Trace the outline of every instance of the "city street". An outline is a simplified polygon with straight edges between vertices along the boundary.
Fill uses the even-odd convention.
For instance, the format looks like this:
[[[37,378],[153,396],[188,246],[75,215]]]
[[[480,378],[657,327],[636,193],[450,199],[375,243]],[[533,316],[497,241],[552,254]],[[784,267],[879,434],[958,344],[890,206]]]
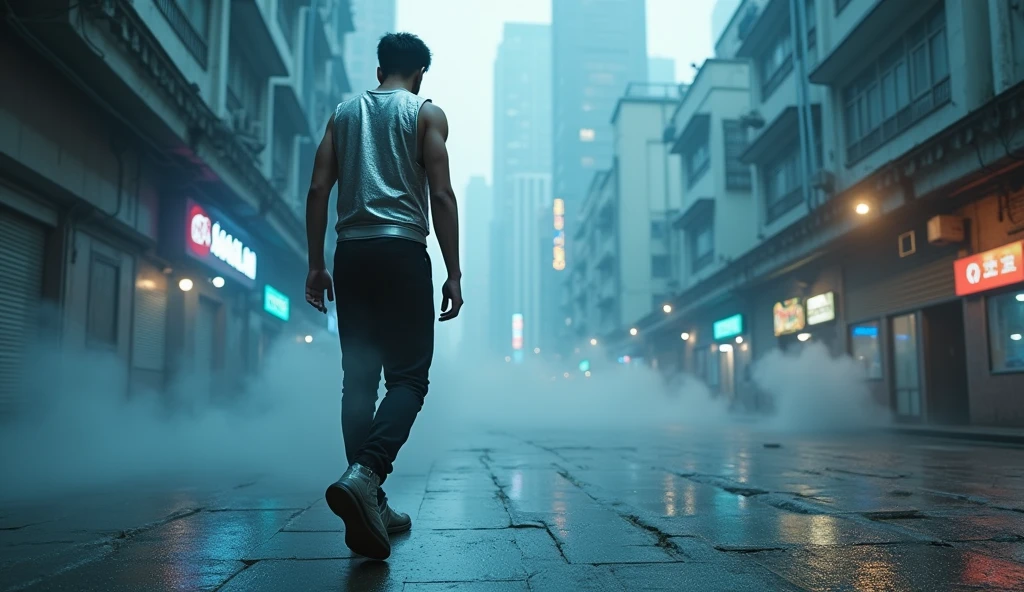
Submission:
[[[391,560],[383,564],[352,557],[343,542],[342,523],[326,508],[320,488],[284,484],[270,476],[214,485],[217,479],[175,479],[176,488],[135,484],[30,503],[5,503],[0,518],[0,570],[3,590],[207,590],[244,591],[321,590],[510,592],[514,591],[709,590],[748,591],[785,590],[1024,590],[1024,449],[877,432],[828,436],[766,435],[742,426],[711,433],[680,428],[616,433],[558,431],[480,434],[461,448],[445,452],[416,475],[405,465],[386,484],[393,505],[414,517],[413,532],[395,538]]]

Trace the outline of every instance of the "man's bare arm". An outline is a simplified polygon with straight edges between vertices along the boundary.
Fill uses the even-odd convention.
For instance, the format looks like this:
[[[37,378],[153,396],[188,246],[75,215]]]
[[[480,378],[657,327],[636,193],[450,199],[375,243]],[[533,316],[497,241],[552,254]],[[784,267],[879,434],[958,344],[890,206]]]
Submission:
[[[421,116],[425,118],[426,127],[424,132],[423,159],[429,183],[431,212],[438,241],[446,267],[449,279],[457,280],[461,279],[461,271],[459,259],[459,238],[457,202],[451,183],[448,152],[446,146],[448,135],[448,122],[443,111],[431,103],[425,103],[422,108]]]
[[[330,193],[337,181],[338,171],[334,144],[333,119],[328,122],[324,136],[315,154],[314,165],[310,187],[307,194],[306,207],[306,223],[309,265],[310,270],[326,270],[324,251]]]

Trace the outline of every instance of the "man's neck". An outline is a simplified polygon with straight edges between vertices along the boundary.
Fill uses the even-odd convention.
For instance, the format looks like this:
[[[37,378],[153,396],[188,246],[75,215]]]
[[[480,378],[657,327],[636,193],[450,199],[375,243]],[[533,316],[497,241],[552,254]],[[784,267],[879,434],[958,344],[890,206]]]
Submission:
[[[381,83],[380,86],[375,90],[381,91],[404,90],[412,92],[412,82],[398,79],[388,79]]]

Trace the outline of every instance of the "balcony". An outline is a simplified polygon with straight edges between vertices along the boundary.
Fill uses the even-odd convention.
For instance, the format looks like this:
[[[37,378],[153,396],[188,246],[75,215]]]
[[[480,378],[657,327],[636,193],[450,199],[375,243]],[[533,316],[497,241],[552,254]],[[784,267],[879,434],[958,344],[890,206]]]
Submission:
[[[270,26],[271,18],[267,11],[267,0],[232,0],[231,11],[231,34],[233,42],[244,49],[249,62],[261,69],[261,74],[269,77],[290,75],[290,69],[278,40]]]
[[[154,0],[155,5],[164,16],[189,52],[204,69],[208,66],[209,49],[207,41],[207,32],[198,31],[186,14],[175,0]]]

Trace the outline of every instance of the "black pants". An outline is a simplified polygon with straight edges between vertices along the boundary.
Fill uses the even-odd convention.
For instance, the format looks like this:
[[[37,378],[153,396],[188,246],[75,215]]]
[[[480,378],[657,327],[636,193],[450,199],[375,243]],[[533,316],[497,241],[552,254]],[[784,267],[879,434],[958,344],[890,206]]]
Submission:
[[[342,429],[348,462],[366,465],[383,480],[392,472],[395,458],[409,436],[412,425],[423,404],[428,388],[428,375],[433,353],[434,310],[431,265],[425,246],[407,239],[382,238],[343,241],[338,244],[334,264],[334,279],[343,370]],[[374,414],[382,368],[387,394]]]

